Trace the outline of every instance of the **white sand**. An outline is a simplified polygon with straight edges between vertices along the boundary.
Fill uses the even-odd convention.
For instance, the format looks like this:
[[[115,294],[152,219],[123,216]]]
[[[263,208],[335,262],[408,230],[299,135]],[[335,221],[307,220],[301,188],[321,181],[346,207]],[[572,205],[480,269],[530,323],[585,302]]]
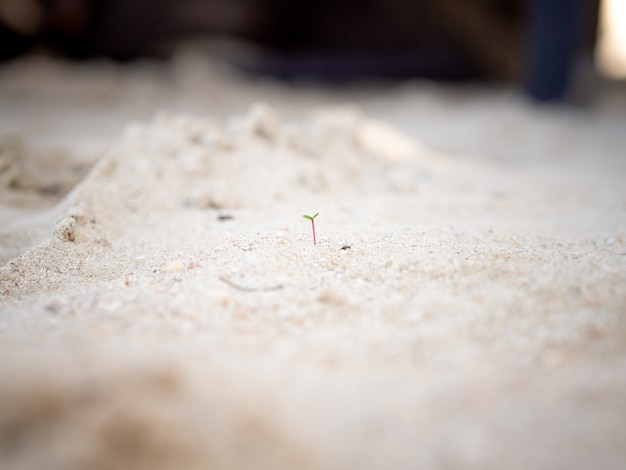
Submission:
[[[0,467],[9,469],[210,468],[509,468],[623,468],[626,452],[626,98],[605,91],[598,106],[587,110],[537,109],[512,93],[411,84],[387,89],[377,86],[335,90],[249,81],[187,56],[165,69],[153,66],[118,68],[104,64],[89,68],[32,59],[0,69],[0,196],[0,358]],[[310,223],[301,216],[317,212],[318,245],[313,247]]]

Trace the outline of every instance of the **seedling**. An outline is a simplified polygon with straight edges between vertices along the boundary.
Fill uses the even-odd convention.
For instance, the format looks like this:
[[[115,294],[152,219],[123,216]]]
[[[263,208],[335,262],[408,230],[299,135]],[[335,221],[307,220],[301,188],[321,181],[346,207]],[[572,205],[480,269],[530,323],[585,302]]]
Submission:
[[[315,230],[314,219],[320,214],[318,213],[314,213],[316,214],[312,216],[308,215],[303,215],[304,218],[310,220],[312,224],[313,242],[315,246],[316,244],[316,234]]]

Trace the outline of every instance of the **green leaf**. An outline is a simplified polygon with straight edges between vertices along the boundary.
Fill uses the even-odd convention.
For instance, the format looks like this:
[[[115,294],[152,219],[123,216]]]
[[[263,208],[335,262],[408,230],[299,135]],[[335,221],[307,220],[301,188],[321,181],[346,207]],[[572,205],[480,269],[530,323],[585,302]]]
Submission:
[[[307,215],[303,215],[303,217],[309,220],[313,220],[320,214],[318,213],[314,214],[316,215],[311,216]]]

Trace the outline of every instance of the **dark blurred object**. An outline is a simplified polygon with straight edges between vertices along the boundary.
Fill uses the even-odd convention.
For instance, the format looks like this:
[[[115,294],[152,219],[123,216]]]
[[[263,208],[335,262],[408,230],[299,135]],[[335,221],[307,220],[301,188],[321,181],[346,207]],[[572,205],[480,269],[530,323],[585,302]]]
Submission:
[[[583,3],[597,6],[598,0],[393,0],[7,0],[0,0],[0,34],[3,40],[1,52],[3,60],[25,51],[31,44],[44,44],[75,58],[84,58],[101,55],[123,60],[142,56],[167,57],[184,41],[199,37],[230,37],[256,45],[261,54],[233,59],[241,66],[253,72],[269,74],[287,79],[310,78],[337,80],[370,77],[426,77],[434,79],[481,79],[493,81],[520,81],[528,75],[527,88],[531,95],[541,99],[557,99],[564,96],[582,28],[588,23],[579,20]],[[530,61],[525,59],[530,31]]]
[[[140,56],[167,57],[176,51],[178,45],[187,40],[198,37],[236,36],[245,38],[256,34],[262,29],[267,14],[262,11],[264,1],[243,0],[98,0],[94,6],[92,13],[88,40],[91,54],[103,55],[122,60],[132,59]]]
[[[530,19],[530,39],[528,73],[526,85],[527,94],[540,101],[560,101],[566,98],[571,85],[572,73],[576,61],[583,46],[585,27],[593,29],[595,38],[595,30],[594,26],[597,22],[598,2],[586,0],[533,0],[533,7]]]
[[[40,4],[35,0],[0,0],[0,60],[5,60],[21,54],[27,51],[31,45],[34,37],[41,30],[44,19],[44,10]]]
[[[287,78],[310,77],[340,79],[371,77],[406,77],[417,76],[438,79],[456,79],[479,78],[507,80],[516,76],[520,70],[519,33],[524,14],[524,2],[517,0],[502,1],[490,0],[427,0],[408,2],[401,0],[323,0],[294,2],[289,0],[274,0],[274,11],[279,12],[265,41],[269,47],[261,61],[249,65],[254,70]]]
[[[35,45],[42,45],[51,50],[79,59],[97,56],[105,56],[118,60],[128,60],[143,56],[166,57],[175,51],[175,45],[191,37],[202,36],[207,37],[225,35],[247,37],[255,37],[263,27],[263,22],[268,13],[263,11],[264,2],[252,0],[25,0],[0,0],[0,34],[3,38],[0,60],[11,58]],[[25,23],[32,23],[32,27],[22,28]]]

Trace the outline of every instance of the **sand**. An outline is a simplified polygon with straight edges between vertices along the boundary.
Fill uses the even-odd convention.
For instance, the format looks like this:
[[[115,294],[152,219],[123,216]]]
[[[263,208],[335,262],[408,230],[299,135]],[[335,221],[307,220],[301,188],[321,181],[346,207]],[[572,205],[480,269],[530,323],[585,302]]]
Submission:
[[[333,468],[547,468],[622,468],[626,459],[626,227],[626,101],[622,90],[600,89],[595,105],[584,109],[540,107],[527,102],[513,90],[414,83],[333,88],[310,84],[289,85],[243,77],[213,62],[187,54],[166,65],[67,64],[40,58],[25,59],[0,69],[0,296],[0,467],[8,469]],[[311,225],[302,215],[316,213],[317,245],[313,245]]]

